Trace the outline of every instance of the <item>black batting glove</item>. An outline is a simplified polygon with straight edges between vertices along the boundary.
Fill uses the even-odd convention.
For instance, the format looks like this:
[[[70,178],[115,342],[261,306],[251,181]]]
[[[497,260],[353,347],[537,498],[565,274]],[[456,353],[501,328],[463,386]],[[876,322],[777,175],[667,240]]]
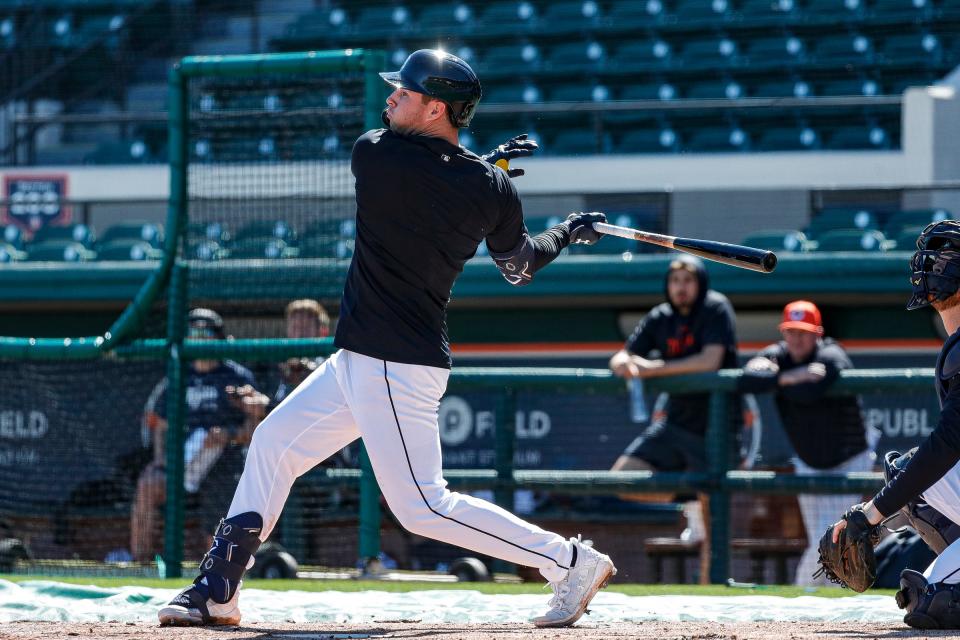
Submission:
[[[505,160],[508,164],[511,159],[532,155],[538,148],[538,144],[534,141],[527,138],[528,134],[521,134],[498,146],[490,152],[482,156],[482,159],[491,164],[495,164],[500,160]],[[514,178],[524,175],[524,170],[519,168],[514,169],[506,168],[509,178]]]
[[[593,245],[604,235],[594,229],[592,225],[595,222],[607,222],[605,214],[598,212],[588,212],[586,213],[571,213],[568,217],[565,222],[569,226],[571,244],[580,244]]]

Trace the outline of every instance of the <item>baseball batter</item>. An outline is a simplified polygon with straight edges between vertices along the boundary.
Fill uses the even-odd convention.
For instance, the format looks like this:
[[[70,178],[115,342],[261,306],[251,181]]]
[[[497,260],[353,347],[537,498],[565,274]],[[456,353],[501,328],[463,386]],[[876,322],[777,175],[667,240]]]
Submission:
[[[242,576],[253,565],[253,555],[274,528],[295,479],[357,438],[363,439],[383,495],[397,519],[411,532],[540,570],[555,592],[545,613],[533,621],[539,626],[566,626],[578,620],[597,591],[617,572],[610,558],[575,538],[567,539],[537,527],[488,502],[447,490],[442,474],[437,410],[452,366],[444,315],[454,282],[482,240],[508,283],[524,286],[571,242],[592,244],[600,238],[591,225],[604,215],[578,213],[534,238],[527,234],[517,193],[507,173],[490,162],[532,152],[531,146],[517,139],[482,158],[459,146],[458,129],[469,125],[481,96],[480,80],[463,60],[439,50],[420,50],[412,53],[398,72],[380,74],[394,88],[382,117],[388,128],[368,131],[355,142],[351,167],[356,180],[356,245],[343,294],[335,344],[340,349],[286,398],[256,429],[231,507],[216,530],[213,546],[202,560],[198,579],[158,612],[161,624],[236,624],[241,620],[238,599]]]
[[[902,510],[927,543],[939,555],[923,573],[907,569],[901,573],[901,588],[896,597],[897,604],[907,611],[904,620],[910,626],[923,629],[960,628],[960,546],[955,525],[960,524],[960,379],[960,222],[953,219],[930,224],[919,236],[911,264],[913,294],[907,308],[915,309],[931,305],[937,310],[949,335],[940,352],[936,366],[936,384],[941,406],[941,416],[935,429],[912,454],[899,457],[887,455],[887,483],[871,501],[855,507],[862,510],[869,525],[877,525]],[[835,544],[840,531],[849,526],[846,516],[832,526]]]

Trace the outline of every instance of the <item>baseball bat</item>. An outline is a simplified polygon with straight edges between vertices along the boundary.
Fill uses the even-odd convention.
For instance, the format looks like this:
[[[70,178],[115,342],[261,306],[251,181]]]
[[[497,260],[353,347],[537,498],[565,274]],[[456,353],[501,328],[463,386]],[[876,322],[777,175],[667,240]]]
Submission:
[[[755,248],[721,242],[679,237],[654,233],[595,221],[592,228],[601,233],[669,248],[691,254],[709,260],[764,273],[771,273],[777,265],[777,257],[773,252]]]

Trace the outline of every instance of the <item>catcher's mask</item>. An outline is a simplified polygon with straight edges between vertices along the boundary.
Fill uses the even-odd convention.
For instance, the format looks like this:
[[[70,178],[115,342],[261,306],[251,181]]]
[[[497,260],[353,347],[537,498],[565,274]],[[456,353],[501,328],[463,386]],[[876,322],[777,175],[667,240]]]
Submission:
[[[471,67],[462,59],[439,49],[421,49],[410,54],[399,71],[379,73],[381,77],[393,87],[406,89],[430,96],[447,104],[450,122],[457,128],[464,128],[470,124],[482,95],[481,84]]]
[[[911,275],[910,280],[913,292],[906,308],[912,310],[927,306],[933,302],[946,300],[960,289],[960,220],[945,220],[929,224],[917,238],[917,250],[911,258]]]

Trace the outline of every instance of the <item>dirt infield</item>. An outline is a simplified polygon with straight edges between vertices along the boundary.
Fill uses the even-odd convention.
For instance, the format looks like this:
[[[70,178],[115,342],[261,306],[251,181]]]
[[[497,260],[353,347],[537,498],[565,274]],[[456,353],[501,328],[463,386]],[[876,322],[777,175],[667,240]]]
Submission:
[[[442,640],[524,640],[578,638],[588,639],[685,640],[822,640],[829,638],[871,639],[941,637],[958,637],[957,632],[921,632],[898,625],[885,624],[873,626],[863,623],[822,623],[774,622],[729,624],[672,622],[580,624],[568,629],[538,629],[526,624],[495,624],[473,625],[425,624],[414,621],[375,621],[367,625],[309,624],[253,624],[236,627],[199,628],[161,627],[156,624],[115,622],[97,623],[17,622],[0,626],[0,640],[70,639],[175,640],[326,640],[353,638],[390,638]]]

